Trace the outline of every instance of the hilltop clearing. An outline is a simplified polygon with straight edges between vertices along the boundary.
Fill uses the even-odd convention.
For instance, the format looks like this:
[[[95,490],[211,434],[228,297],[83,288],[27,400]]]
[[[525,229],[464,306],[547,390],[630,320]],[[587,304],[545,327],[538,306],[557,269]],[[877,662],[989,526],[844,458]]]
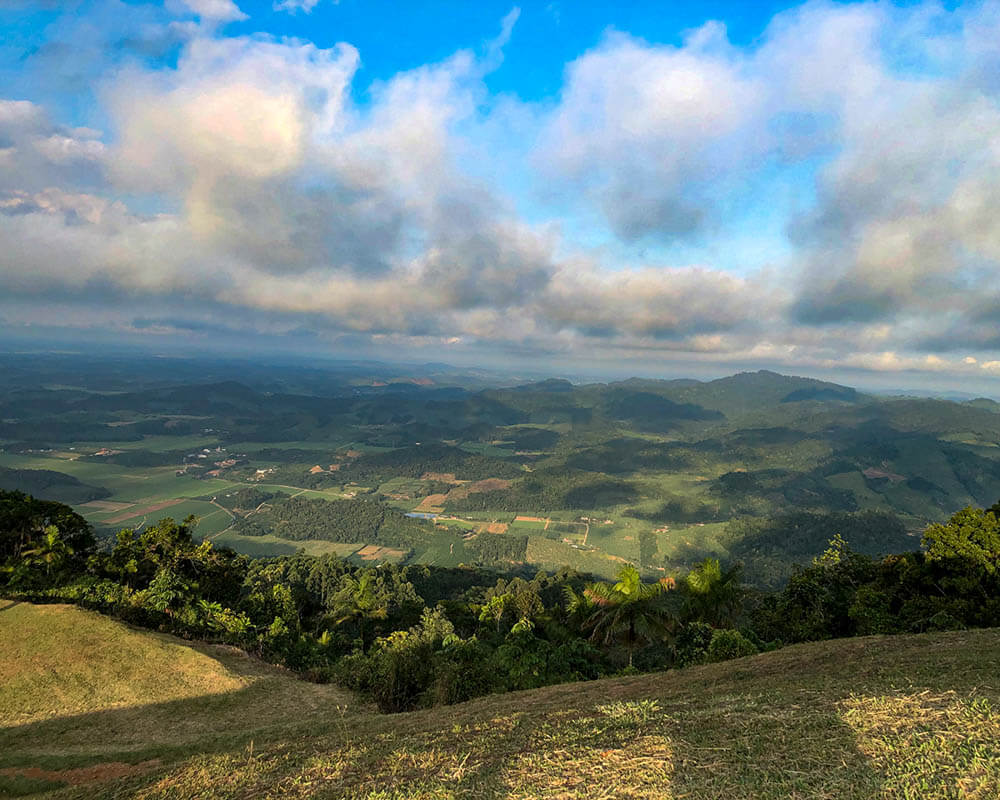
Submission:
[[[243,744],[263,730],[309,720],[319,714],[323,719],[354,702],[350,694],[334,687],[307,683],[289,672],[263,663],[232,647],[190,643],[172,636],[135,629],[96,613],[65,605],[37,605],[0,600],[0,765],[0,797],[61,785],[65,780],[88,783],[107,775],[126,774],[139,765],[166,763],[199,752]]]
[[[0,786],[10,792],[49,789],[53,798],[153,797],[562,798],[753,798],[996,797],[1000,791],[1000,694],[994,667],[1000,655],[1000,629],[857,639],[799,645],[745,659],[656,674],[560,685],[402,715],[379,715],[351,705],[339,691],[298,681],[224,649],[190,646],[170,637],[132,631],[89,612],[65,608],[18,606],[0,612],[0,637],[9,640],[12,609],[38,635],[22,638],[17,663],[31,673],[51,658],[53,645],[74,653],[79,641],[104,634],[143,641],[165,689],[152,704],[125,693],[84,714],[73,706],[62,716],[13,725],[9,710],[0,737]],[[105,665],[67,656],[61,678],[66,684],[106,675]],[[174,646],[190,654],[165,668],[152,655]],[[0,689],[8,709],[13,700],[8,676]],[[214,687],[192,699],[199,677]]]

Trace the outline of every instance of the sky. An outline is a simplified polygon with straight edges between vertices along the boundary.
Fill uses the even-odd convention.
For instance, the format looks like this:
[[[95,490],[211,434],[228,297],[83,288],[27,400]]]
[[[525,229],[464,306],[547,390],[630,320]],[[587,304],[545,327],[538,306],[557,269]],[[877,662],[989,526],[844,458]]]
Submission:
[[[857,385],[939,387],[998,394],[1000,351],[1000,3],[656,2],[471,2],[362,0],[168,0],[158,3],[112,0],[0,0],[0,343],[21,348],[59,341],[90,349],[119,344],[165,351],[195,350],[375,358],[588,373],[697,376],[760,368],[847,379]]]

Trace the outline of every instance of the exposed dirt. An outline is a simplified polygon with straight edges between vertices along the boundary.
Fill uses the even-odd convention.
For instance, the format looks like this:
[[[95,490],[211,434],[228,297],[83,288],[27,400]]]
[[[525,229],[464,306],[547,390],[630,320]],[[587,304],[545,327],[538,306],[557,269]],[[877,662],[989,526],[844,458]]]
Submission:
[[[457,483],[456,476],[454,473],[425,472],[421,477],[420,480],[436,481],[450,483]]]
[[[148,515],[180,503],[184,502],[183,499],[173,499],[158,503],[136,510],[130,510],[126,513],[115,516],[104,521],[104,524],[115,524],[142,515]]]
[[[356,553],[362,560],[369,561],[385,559],[399,559],[404,555],[404,551],[375,545],[367,545]]]
[[[432,494],[426,496],[415,509],[416,512],[427,513],[435,513],[441,510],[448,496],[444,494]]]
[[[91,766],[64,770],[47,770],[35,767],[0,768],[0,775],[58,782],[74,785],[108,781],[139,774],[148,771],[162,763],[158,758],[136,764],[130,764],[122,762],[109,762],[96,764]]]
[[[448,494],[448,500],[458,500],[463,499],[474,493],[485,492],[508,489],[511,485],[511,481],[497,478],[489,478],[483,480],[477,481],[452,489]]]

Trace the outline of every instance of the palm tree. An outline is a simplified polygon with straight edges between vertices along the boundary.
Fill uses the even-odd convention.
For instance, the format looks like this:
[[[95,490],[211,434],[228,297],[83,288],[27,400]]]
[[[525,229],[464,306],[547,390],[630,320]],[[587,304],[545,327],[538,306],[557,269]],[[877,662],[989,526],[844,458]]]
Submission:
[[[600,582],[587,585],[582,596],[567,592],[570,615],[587,614],[581,627],[591,631],[590,639],[608,646],[618,641],[626,648],[629,668],[633,665],[635,647],[662,637],[668,633],[674,615],[665,601],[668,583],[643,584],[638,569],[630,565],[622,569],[618,576],[619,582],[615,584]]]
[[[64,541],[58,528],[54,525],[50,525],[45,528],[43,538],[35,543],[34,547],[23,551],[22,555],[31,563],[44,564],[47,578],[51,576],[53,568],[59,569],[73,553],[73,549]]]
[[[718,559],[708,558],[694,567],[685,579],[686,598],[684,615],[686,619],[704,622],[716,628],[728,626],[739,615],[743,600],[743,590],[741,586],[742,566],[737,564],[723,570]]]
[[[365,638],[364,623],[366,619],[385,619],[388,614],[388,601],[383,592],[377,592],[377,584],[372,573],[365,571],[358,580],[350,575],[344,577],[343,587],[334,595],[334,624],[338,626],[348,621],[357,621],[363,651],[365,646]]]

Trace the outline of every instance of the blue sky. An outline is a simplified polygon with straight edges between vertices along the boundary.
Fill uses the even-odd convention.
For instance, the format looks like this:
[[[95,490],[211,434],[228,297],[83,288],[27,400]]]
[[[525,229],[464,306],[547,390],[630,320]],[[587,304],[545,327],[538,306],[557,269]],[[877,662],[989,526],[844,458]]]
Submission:
[[[1000,139],[1000,7],[995,3],[628,3],[397,3],[374,0],[206,0],[47,2],[6,1],[0,14],[0,342],[115,341],[157,349],[230,349],[382,357],[653,375],[705,374],[760,367],[887,385],[964,385],[990,392],[1000,371]]]

